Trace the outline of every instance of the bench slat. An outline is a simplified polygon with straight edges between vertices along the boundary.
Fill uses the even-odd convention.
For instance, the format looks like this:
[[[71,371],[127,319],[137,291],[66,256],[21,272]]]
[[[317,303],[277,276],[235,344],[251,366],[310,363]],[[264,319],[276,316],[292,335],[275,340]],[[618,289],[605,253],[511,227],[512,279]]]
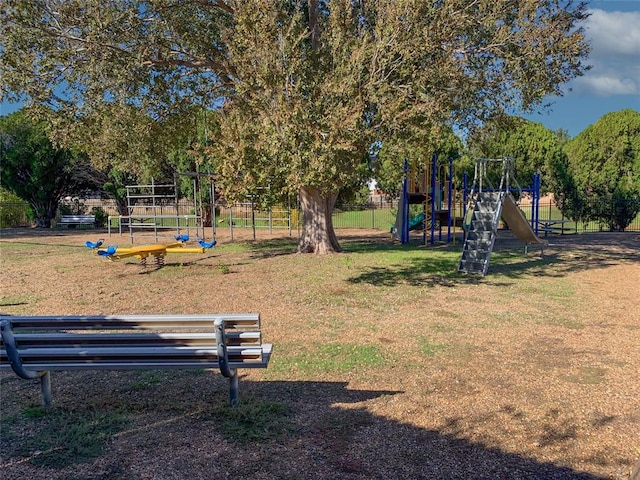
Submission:
[[[140,361],[133,363],[122,363],[114,362],[92,363],[73,362],[65,363],[36,363],[27,365],[35,370],[57,371],[80,370],[143,370],[166,369],[200,369],[207,368],[216,369],[220,367],[218,361],[206,361],[208,360],[194,361],[192,358],[191,361],[178,362],[176,361],[171,362],[167,361],[160,362]],[[267,367],[267,362],[248,362],[244,363],[234,362],[229,362],[230,368],[263,368]]]
[[[96,220],[95,215],[64,215],[60,217],[59,225],[64,226],[78,225],[79,226],[85,225],[90,226],[96,226]]]
[[[169,360],[137,359],[135,363],[116,361],[112,359],[107,360],[97,363],[88,363],[81,361],[77,357],[67,361],[55,361],[39,362],[36,360],[29,362],[28,367],[37,370],[85,370],[89,369],[98,370],[146,370],[170,368],[175,369],[206,368],[217,368],[220,366],[217,359],[212,359],[203,358],[195,359],[192,357],[186,360],[176,359]],[[268,364],[271,356],[272,344],[264,344],[262,350],[262,360],[239,361],[230,359],[229,366],[232,368],[265,368]],[[6,358],[3,358],[0,367],[8,368],[10,366],[6,362]]]
[[[131,315],[109,316],[28,316],[15,317],[7,316],[0,316],[0,320],[9,320],[15,333],[20,329],[39,330],[49,329],[56,330],[64,329],[103,330],[117,329],[122,330],[167,329],[203,329],[212,328],[215,321],[221,317],[224,321],[225,329],[260,328],[259,314],[226,314],[222,315]]]
[[[102,347],[97,346],[77,347],[27,348],[20,348],[20,354],[23,359],[34,357],[55,358],[59,356],[63,356],[74,355],[79,357],[88,356],[128,356],[132,357],[155,356],[188,355],[217,355],[217,349],[215,345],[208,348],[201,346],[143,346],[145,345],[131,346],[130,345],[117,347],[110,346]],[[240,347],[228,346],[227,350],[229,355],[250,355],[261,354],[261,349],[249,347]]]
[[[61,223],[86,223],[95,221],[95,215],[61,215]]]
[[[91,333],[81,334],[75,333],[25,334],[18,334],[14,335],[19,348],[39,347],[46,348],[56,346],[105,345],[150,345],[154,344],[191,345],[216,345],[216,338],[214,333],[158,333],[154,334],[146,333],[133,334],[129,333]],[[258,344],[262,341],[260,331],[236,332],[232,331],[227,334],[228,344],[233,346]]]
[[[73,321],[82,320],[89,321],[112,320],[120,319],[124,321],[129,320],[137,320],[141,321],[148,320],[185,321],[204,319],[213,320],[220,318],[230,321],[237,320],[248,320],[257,321],[259,318],[259,313],[236,314],[237,313],[218,313],[214,314],[180,314],[176,315],[166,314],[145,314],[101,315],[40,315],[34,316],[26,315],[22,316],[0,315],[4,319],[11,320],[12,322],[31,321],[49,321],[53,320],[64,321]]]

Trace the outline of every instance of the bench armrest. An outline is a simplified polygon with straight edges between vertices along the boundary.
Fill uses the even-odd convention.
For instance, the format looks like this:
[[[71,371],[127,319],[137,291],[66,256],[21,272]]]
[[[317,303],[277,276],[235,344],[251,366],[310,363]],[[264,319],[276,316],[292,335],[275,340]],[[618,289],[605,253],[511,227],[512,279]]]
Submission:
[[[11,367],[16,374],[21,378],[26,379],[35,379],[41,377],[47,373],[28,370],[22,365],[22,361],[14,337],[10,322],[6,320],[2,320],[0,323],[0,332],[7,354]]]
[[[224,320],[221,318],[217,318],[214,323],[218,355],[219,370],[224,377],[231,378],[236,376],[237,374],[236,370],[229,367],[228,356],[224,326]]]

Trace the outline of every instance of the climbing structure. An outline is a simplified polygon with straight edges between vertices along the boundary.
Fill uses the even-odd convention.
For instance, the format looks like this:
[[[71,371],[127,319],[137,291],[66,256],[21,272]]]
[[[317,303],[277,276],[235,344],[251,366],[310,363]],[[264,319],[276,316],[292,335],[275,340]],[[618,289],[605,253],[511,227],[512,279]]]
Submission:
[[[434,245],[436,234],[438,229],[438,240],[442,240],[442,229],[446,229],[447,243],[455,239],[455,228],[460,225],[461,217],[459,212],[461,204],[459,198],[463,194],[457,191],[454,185],[454,177],[453,158],[440,161],[437,155],[433,155],[430,162],[409,168],[409,162],[405,160],[402,193],[399,199],[398,209],[395,225],[391,229],[392,236],[404,244],[409,243],[409,231],[414,230],[419,230],[423,232],[423,243],[427,245],[427,234],[429,234],[429,244]],[[422,205],[422,211],[411,218],[409,206],[413,205]]]
[[[152,237],[155,242],[159,242],[159,237],[171,237],[182,234],[204,239],[206,238],[205,223],[211,225],[213,238],[215,238],[215,210],[211,201],[208,207],[203,206],[203,191],[207,186],[210,190],[208,198],[215,198],[213,179],[211,174],[189,173],[177,173],[172,184],[156,184],[152,178],[151,183],[146,185],[126,185],[128,215],[119,217],[121,230],[123,225],[128,226],[131,244],[140,239],[145,241]],[[180,177],[191,178],[193,198],[181,204],[179,197],[178,181]],[[209,185],[202,185],[202,179],[208,181]]]
[[[473,274],[486,275],[493,250],[499,224],[500,218],[504,219],[506,224],[516,237],[528,244],[533,243],[546,243],[538,237],[520,209],[511,193],[512,187],[521,190],[513,174],[513,159],[508,157],[497,159],[480,159],[476,161],[473,185],[468,200],[468,208],[465,220],[465,240],[459,266],[458,271]],[[500,183],[496,189],[491,183],[488,174],[488,168],[490,163],[502,162],[502,169]]]

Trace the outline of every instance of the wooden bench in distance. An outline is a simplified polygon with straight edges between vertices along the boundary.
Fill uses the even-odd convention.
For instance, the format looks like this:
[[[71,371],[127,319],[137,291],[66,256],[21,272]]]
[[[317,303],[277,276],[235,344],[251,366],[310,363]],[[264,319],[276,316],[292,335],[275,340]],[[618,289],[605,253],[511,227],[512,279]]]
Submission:
[[[95,215],[62,215],[59,224],[63,226],[76,225],[88,225],[95,226]]]
[[[273,345],[262,343],[259,313],[244,314],[158,315],[58,316],[20,316],[0,315],[0,329],[2,340],[0,352],[0,368],[11,368],[20,377],[26,379],[40,378],[44,405],[48,407],[52,402],[50,371],[77,370],[172,369],[197,369],[216,368],[229,380],[230,402],[233,407],[238,404],[238,368],[267,368]]]

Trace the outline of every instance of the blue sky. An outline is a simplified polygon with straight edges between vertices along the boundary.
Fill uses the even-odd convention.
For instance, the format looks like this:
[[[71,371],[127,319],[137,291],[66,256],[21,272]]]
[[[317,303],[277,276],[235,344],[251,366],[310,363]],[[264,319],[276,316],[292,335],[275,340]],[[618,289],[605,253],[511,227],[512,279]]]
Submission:
[[[589,0],[591,15],[584,25],[587,37],[591,45],[592,49],[588,63],[593,67],[585,75],[563,86],[564,95],[560,97],[548,97],[544,103],[551,103],[550,107],[542,111],[527,115],[529,119],[540,123],[553,130],[563,128],[573,137],[604,115],[609,112],[630,108],[640,111],[640,0]],[[0,115],[5,115],[16,110],[20,105],[1,103],[0,108]]]
[[[585,33],[592,49],[588,62],[593,67],[585,75],[574,80],[563,86],[564,95],[560,97],[549,97],[547,101],[552,102],[552,106],[543,112],[527,115],[529,119],[543,124],[553,130],[563,128],[573,137],[604,115],[609,112],[630,108],[640,111],[640,0],[592,0],[588,3],[591,14],[585,24]]]

